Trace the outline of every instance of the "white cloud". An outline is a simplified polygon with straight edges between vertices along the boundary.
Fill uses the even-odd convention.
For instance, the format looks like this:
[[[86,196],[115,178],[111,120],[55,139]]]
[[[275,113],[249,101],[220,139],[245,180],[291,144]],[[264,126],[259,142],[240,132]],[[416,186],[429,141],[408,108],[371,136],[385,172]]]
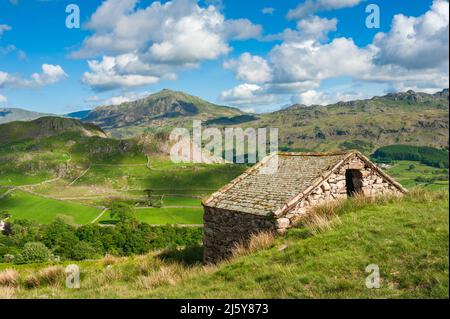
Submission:
[[[282,95],[291,94],[295,100],[302,101],[306,104],[326,104],[355,97],[354,93],[341,95],[328,93],[318,90],[323,80],[346,77],[356,82],[371,84],[383,83],[387,88],[398,90],[412,89],[429,92],[449,86],[448,62],[449,55],[448,30],[448,1],[435,0],[429,11],[418,17],[406,17],[399,14],[394,18],[391,31],[385,34],[381,33],[376,36],[373,43],[365,47],[358,47],[352,39],[340,37],[324,43],[319,39],[325,37],[331,31],[335,30],[337,21],[315,17],[310,17],[299,22],[296,30],[285,30],[282,35],[282,43],[274,46],[266,57],[258,57],[257,64],[249,53],[238,59],[228,62],[224,66],[234,71],[236,78],[245,81],[248,85],[257,84],[259,89],[255,95],[255,101],[262,95]],[[266,76],[259,75],[264,69]],[[250,97],[245,100],[250,105]],[[233,90],[227,90],[228,96]]]
[[[0,39],[1,39],[5,31],[10,31],[12,29],[9,25],[1,24],[0,25]]]
[[[363,0],[307,0],[301,3],[294,9],[289,10],[287,17],[290,19],[300,19],[304,18],[309,15],[322,11],[327,11],[351,7],[358,5]]]
[[[308,90],[292,97],[292,102],[296,104],[302,104],[306,106],[319,105],[327,105],[332,104],[343,101],[344,102],[359,99],[365,99],[370,97],[370,96],[360,92],[325,92],[313,90]]]
[[[29,79],[25,79],[19,76],[14,75],[4,72],[0,71],[0,88],[7,87],[14,87],[18,88],[23,87],[37,87],[44,86],[56,83],[62,80],[68,76],[64,71],[60,65],[43,64],[41,67],[43,72],[39,73],[33,73]]]
[[[123,103],[129,102],[144,98],[150,95],[152,93],[148,91],[141,92],[124,92],[121,94],[102,98],[96,95],[86,97],[84,100],[85,103],[91,104],[91,106],[112,105],[119,105]]]
[[[3,104],[7,102],[7,97],[3,95],[0,94],[0,104]]]
[[[104,60],[116,59],[131,54],[139,61],[140,67],[133,70],[116,67],[112,75],[114,79],[111,85],[102,85],[107,80],[95,72],[89,72],[84,78],[84,82],[97,88],[110,89],[123,85],[128,86],[135,86],[154,83],[164,74],[169,73],[171,78],[178,72],[187,68],[197,67],[202,61],[216,59],[221,56],[228,54],[231,50],[229,42],[233,40],[242,40],[261,37],[262,28],[260,25],[256,25],[245,19],[226,19],[216,6],[200,7],[196,0],[174,0],[163,3],[155,2],[146,7],[136,7],[137,0],[107,0],[100,5],[87,24],[87,28],[93,31],[92,35],[85,39],[80,50],[71,55],[76,58],[96,57],[103,54],[102,62],[96,62],[103,65]],[[91,60],[89,65],[91,69],[96,67]]]
[[[268,15],[272,15],[275,11],[275,9],[271,7],[266,7],[262,9],[261,12],[262,13]]]
[[[229,60],[224,63],[224,67],[227,69],[231,69],[235,72],[237,79],[249,82],[256,83],[262,83],[270,81],[272,78],[271,70],[266,60],[258,56],[254,56],[247,52],[240,56],[237,60]]]
[[[374,45],[378,50],[375,59],[376,63],[381,65],[390,64],[397,65],[409,69],[418,69],[442,67],[448,66],[449,54],[449,44],[448,40],[449,28],[449,2],[439,0],[434,2],[430,10],[420,17],[408,17],[401,14],[395,16],[392,25],[390,32],[377,34],[374,41]]]
[[[326,39],[328,33],[332,31],[336,31],[337,25],[338,20],[336,18],[330,19],[325,18],[321,18],[317,16],[314,16],[307,19],[303,19],[297,22],[297,27],[301,32],[302,35],[306,38],[310,37],[310,38],[319,40]]]
[[[104,56],[101,61],[93,60],[88,62],[90,72],[85,72],[82,78],[82,82],[90,86],[97,91],[104,91],[124,87],[133,87],[152,84],[156,83],[160,80],[160,76],[138,74],[137,72],[140,68],[141,73],[152,73],[153,70],[149,69],[149,66],[141,62],[136,54],[124,54],[116,57]]]
[[[245,83],[228,90],[221,93],[220,99],[225,102],[233,106],[242,107],[254,106],[269,105],[276,103],[277,99],[275,95],[265,93],[263,88],[258,85]]]

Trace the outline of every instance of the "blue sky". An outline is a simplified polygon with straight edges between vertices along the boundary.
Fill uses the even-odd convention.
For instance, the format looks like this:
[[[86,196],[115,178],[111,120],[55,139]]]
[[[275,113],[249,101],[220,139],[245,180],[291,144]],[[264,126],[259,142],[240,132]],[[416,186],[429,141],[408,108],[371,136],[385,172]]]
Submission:
[[[0,107],[18,107],[41,112],[63,113],[136,99],[165,88],[184,91],[214,102],[256,112],[272,111],[291,103],[324,104],[411,89],[432,92],[448,86],[448,2],[444,0],[344,0],[340,1],[320,0],[293,1],[239,0],[176,0],[157,3],[147,0],[68,1],[62,0],[0,0]],[[70,4],[77,4],[80,10],[81,29],[66,28],[66,7]],[[380,11],[380,28],[366,28],[366,6],[376,4]]]

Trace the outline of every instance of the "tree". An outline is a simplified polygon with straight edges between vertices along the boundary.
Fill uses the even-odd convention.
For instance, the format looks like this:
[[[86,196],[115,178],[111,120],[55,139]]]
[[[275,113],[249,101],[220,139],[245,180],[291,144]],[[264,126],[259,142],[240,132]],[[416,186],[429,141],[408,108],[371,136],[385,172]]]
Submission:
[[[111,218],[116,218],[122,223],[135,223],[136,221],[135,211],[133,207],[127,203],[121,202],[116,201],[111,204],[110,210],[110,214]]]

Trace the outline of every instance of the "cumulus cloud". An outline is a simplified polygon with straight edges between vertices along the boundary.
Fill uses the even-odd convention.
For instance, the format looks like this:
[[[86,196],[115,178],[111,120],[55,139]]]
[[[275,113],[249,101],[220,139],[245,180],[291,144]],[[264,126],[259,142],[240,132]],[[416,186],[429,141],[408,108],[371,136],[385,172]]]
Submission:
[[[101,61],[95,60],[89,61],[88,63],[90,71],[83,74],[82,81],[84,83],[91,86],[95,91],[105,91],[122,87],[133,87],[157,83],[161,77],[158,76],[150,75],[154,70],[144,63],[140,61],[136,54],[131,53],[117,56],[118,57],[104,56]],[[136,73],[139,71],[141,72],[140,74]]]
[[[409,69],[422,69],[439,67],[443,67],[448,64],[449,56],[449,44],[448,40],[449,28],[449,2],[440,0],[434,2],[430,10],[420,17],[408,17],[401,14],[395,16],[392,25],[390,32],[377,34],[374,41],[374,45],[378,50],[375,58],[375,62],[382,65],[389,64],[397,65]]]
[[[0,105],[3,104],[5,104],[7,101],[7,97],[3,95],[0,94]]]
[[[43,64],[41,67],[43,72],[39,73],[33,73],[29,79],[25,79],[19,76],[0,71],[0,88],[9,87],[14,87],[18,88],[25,87],[39,87],[48,85],[56,83],[67,77],[67,75],[64,71],[60,65]]]
[[[272,94],[265,93],[263,88],[258,85],[245,83],[237,86],[229,90],[222,92],[220,98],[222,101],[232,105],[247,108],[245,107],[252,106],[271,105],[277,101],[276,96]]]
[[[258,56],[254,56],[247,52],[243,54],[236,60],[229,60],[224,63],[224,68],[234,70],[236,75],[237,79],[246,81],[254,83],[262,83],[270,81],[272,78],[271,70],[266,60]]]
[[[306,106],[321,105],[327,105],[342,101],[343,102],[360,99],[365,99],[370,97],[369,95],[359,92],[326,92],[314,90],[308,90],[292,97],[291,101],[296,104],[302,104]]]
[[[351,7],[358,5],[363,0],[307,0],[299,4],[296,8],[289,10],[287,17],[290,19],[301,19],[306,17],[317,12],[323,11],[327,11]]]
[[[83,82],[92,86],[96,89],[111,89],[121,86],[135,86],[154,83],[159,80],[162,74],[170,73],[173,79],[175,73],[188,68],[197,67],[202,61],[215,59],[230,52],[231,48],[229,42],[233,40],[243,40],[261,37],[262,27],[254,24],[246,19],[226,19],[217,6],[200,7],[196,0],[174,0],[163,3],[155,2],[143,8],[136,6],[138,0],[105,0],[91,17],[86,27],[94,33],[85,39],[81,48],[72,54],[72,57],[81,58],[103,56],[102,61],[94,60],[89,62],[90,72],[83,77]],[[111,84],[104,84],[105,80],[104,76],[106,69],[97,67],[118,59],[129,54],[133,54],[140,67],[126,69],[119,66],[113,67],[108,66],[108,71],[113,80]],[[100,71],[97,75],[96,70]]]
[[[365,47],[358,47],[352,39],[342,37],[323,42],[319,39],[336,29],[337,21],[313,16],[298,22],[297,30],[287,30],[282,34],[283,42],[275,45],[266,57],[253,57],[248,53],[225,64],[226,68],[233,70],[237,79],[244,81],[249,85],[257,84],[259,88],[255,97],[267,95],[291,94],[297,101],[306,104],[325,104],[354,97],[354,94],[341,95],[327,94],[318,90],[323,80],[334,78],[347,77],[356,82],[367,83],[382,83],[395,90],[414,89],[424,91],[435,91],[449,86],[448,63],[449,54],[448,25],[448,1],[435,0],[429,11],[418,17],[406,17],[398,14],[393,20],[390,32],[377,34],[372,44]],[[228,95],[234,90],[227,90]]]

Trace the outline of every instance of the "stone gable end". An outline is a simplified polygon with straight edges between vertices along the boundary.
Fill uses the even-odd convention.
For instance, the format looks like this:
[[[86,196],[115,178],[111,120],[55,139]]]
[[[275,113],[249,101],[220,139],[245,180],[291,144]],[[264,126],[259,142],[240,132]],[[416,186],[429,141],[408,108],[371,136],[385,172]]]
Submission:
[[[298,223],[302,216],[308,213],[311,208],[315,206],[321,205],[334,200],[345,199],[349,197],[347,186],[346,173],[349,170],[354,170],[361,173],[361,179],[360,192],[365,196],[377,196],[391,194],[399,195],[403,193],[403,189],[393,183],[380,173],[379,169],[374,168],[374,166],[355,155],[354,157],[350,158],[337,168],[331,171],[329,176],[313,189],[302,197],[292,209],[277,218],[277,226],[278,232],[282,233],[287,229]]]

